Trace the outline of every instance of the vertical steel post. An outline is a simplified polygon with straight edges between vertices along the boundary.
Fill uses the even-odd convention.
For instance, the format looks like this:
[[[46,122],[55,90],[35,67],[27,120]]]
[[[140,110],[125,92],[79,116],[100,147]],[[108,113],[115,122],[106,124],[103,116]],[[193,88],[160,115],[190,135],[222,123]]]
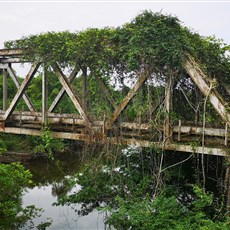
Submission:
[[[171,113],[173,109],[173,101],[172,103],[173,95],[173,86],[174,82],[173,75],[170,75],[166,81],[165,92],[165,114],[164,131],[164,139],[165,143],[171,142],[173,138],[172,137],[173,133],[172,126],[172,121],[171,117],[172,115]]]
[[[228,144],[228,123],[226,123],[225,128],[225,138],[224,145],[227,146]]]
[[[8,105],[7,101],[8,97],[8,93],[7,78],[8,76],[7,69],[3,69],[3,109],[5,112],[8,108]]]
[[[181,141],[181,120],[179,120],[178,127],[178,141]]]
[[[43,125],[47,126],[48,122],[47,120],[48,114],[47,116],[48,106],[48,92],[47,75],[47,68],[45,64],[43,64],[43,68],[42,81],[42,119]]]

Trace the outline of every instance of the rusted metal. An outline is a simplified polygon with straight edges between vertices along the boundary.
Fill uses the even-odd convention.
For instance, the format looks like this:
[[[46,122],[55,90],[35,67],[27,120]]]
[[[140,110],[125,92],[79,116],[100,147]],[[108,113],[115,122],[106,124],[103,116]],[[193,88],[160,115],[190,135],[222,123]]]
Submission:
[[[74,93],[70,85],[65,76],[58,65],[59,64],[54,64],[56,65],[52,65],[53,68],[59,79],[59,80],[61,83],[66,92],[78,111],[85,121],[87,125],[87,126],[92,127],[92,124],[87,113],[83,108],[79,98]]]
[[[181,139],[181,120],[179,120],[178,125],[178,141],[182,140]]]
[[[8,63],[6,64],[4,64],[0,62],[0,71],[2,69],[6,69],[8,65]]]
[[[21,85],[12,101],[9,107],[5,113],[4,118],[4,120],[7,120],[9,116],[10,116],[17,104],[19,100],[22,96],[35,74],[41,63],[34,63],[31,68],[29,72]]]
[[[185,134],[198,135],[202,135],[203,128],[201,127],[186,126],[182,126],[181,125],[180,130],[178,126],[174,126],[173,128],[173,132],[175,133],[179,133],[179,129],[181,134]],[[224,137],[225,135],[225,129],[215,128],[204,128],[205,136],[209,136]]]
[[[165,113],[164,130],[164,143],[172,141],[173,136],[172,133],[173,133],[172,126],[171,115],[173,108],[172,102],[173,94],[173,83],[174,81],[173,76],[169,76],[167,79],[165,89]]]
[[[25,49],[0,49],[0,56],[16,56],[23,55],[25,53]]]
[[[210,89],[210,82],[212,82],[201,70],[197,65],[195,66],[193,62],[190,60],[188,58],[184,64],[184,67],[194,82],[204,95],[209,97],[210,102],[214,108],[216,110],[223,120],[229,124],[230,124],[230,115],[225,105],[227,105],[227,104],[224,100],[218,93],[215,89],[215,88]]]
[[[20,58],[16,57],[13,58],[11,57],[7,58],[0,58],[0,63],[5,64],[13,63],[17,63],[30,62],[30,61]]]
[[[91,135],[74,133],[70,132],[56,132],[54,131],[50,133],[53,138],[58,138],[75,140],[79,140],[86,141],[90,143],[95,143],[98,141],[102,144],[109,143],[117,145],[128,145],[144,147],[153,147],[159,148],[165,150],[177,151],[182,152],[198,153],[200,154],[204,153],[205,154],[219,156],[223,156],[227,157],[228,153],[224,149],[216,148],[205,147],[195,146],[180,144],[168,144],[162,145],[162,143],[144,140],[139,140],[131,138],[131,139],[126,138],[114,137],[109,137],[105,138],[101,137],[95,137]],[[39,136],[42,134],[42,130],[38,130],[25,128],[5,127],[4,133],[8,133],[19,134]]]
[[[0,122],[0,132],[4,132],[5,130],[5,122]]]
[[[47,119],[48,119],[47,111],[48,109],[48,90],[47,73],[47,68],[45,64],[43,64],[42,81],[42,122],[44,126],[45,124],[45,127],[48,123]]]
[[[228,125],[226,122],[225,129],[225,138],[224,145],[227,146],[228,144]]]
[[[118,118],[122,112],[127,106],[132,98],[133,98],[136,93],[147,79],[149,78],[152,73],[152,68],[147,68],[138,79],[134,86],[132,88],[127,95],[116,109],[109,120],[106,123],[106,128],[107,130],[111,129],[113,125]]]
[[[76,114],[66,114],[52,113],[48,113],[49,121],[50,124],[57,124],[70,125],[74,124],[84,126],[85,124],[84,119],[82,119],[80,115]],[[19,122],[21,118],[22,123],[23,122],[29,122],[36,121],[42,123],[42,114],[41,112],[37,112],[33,113],[26,111],[20,112],[14,111],[11,116],[11,121]],[[138,130],[150,133],[154,132],[152,127],[150,124],[146,123],[124,122],[120,122],[120,127],[128,131],[131,130],[135,131]],[[185,134],[188,135],[201,135],[202,133],[203,127],[187,126],[180,125],[182,126],[174,126],[173,129],[173,133],[177,134],[180,132],[181,135]],[[207,128],[207,126],[204,130],[206,136],[220,137],[224,138],[226,134],[226,130],[223,128]],[[93,122],[93,126],[99,126],[103,127],[104,121],[100,120],[94,120]],[[0,120],[3,120],[4,116],[4,111],[0,110]],[[163,131],[163,126],[159,126],[157,127],[159,131]]]
[[[3,69],[3,110],[7,110],[8,106],[8,87],[7,82],[8,78],[8,74],[6,69]]]
[[[83,141],[88,139],[89,137],[87,135],[75,133],[65,132],[58,132],[52,131],[51,134],[52,137],[55,138],[67,139],[76,140],[81,140]],[[4,132],[6,133],[19,134],[29,135],[36,136],[40,136],[42,135],[42,131],[40,130],[25,128],[7,127],[6,127]]]
[[[144,147],[154,147],[159,148],[163,150],[167,150],[174,151],[195,153],[202,154],[202,150],[204,153],[205,154],[219,156],[228,156],[228,152],[223,149],[218,148],[214,148],[204,147],[204,150],[202,147],[198,146],[194,146],[182,144],[177,144],[179,143],[174,144],[170,143],[171,144],[165,144],[163,145],[162,143],[149,141],[143,140],[132,139],[128,139],[113,137],[111,138],[107,138],[112,144],[125,145],[137,146]]]
[[[48,111],[45,105],[47,99],[45,83],[43,86],[43,107],[42,112],[35,112],[34,107],[25,91],[41,63],[34,64],[30,71],[21,85],[9,63],[24,62],[23,57],[26,50],[16,49],[5,49],[0,51],[0,70],[6,69],[13,80],[18,90],[9,108],[5,111],[0,111],[0,132],[31,135],[42,135],[41,126],[46,120],[52,128],[51,136],[55,138],[59,138],[85,141],[89,143],[109,143],[118,145],[122,144],[127,145],[136,145],[142,147],[149,147],[154,146],[166,150],[195,153],[200,153],[211,154],[221,156],[229,156],[224,147],[224,142],[227,146],[228,130],[227,128],[230,122],[230,116],[226,108],[226,103],[217,92],[214,88],[210,90],[211,80],[206,77],[202,72],[191,60],[187,60],[184,65],[185,68],[195,83],[200,89],[205,96],[209,96],[210,101],[213,106],[221,116],[223,120],[227,123],[227,127],[221,129],[205,128],[205,131],[200,127],[178,125],[173,127],[170,120],[170,115],[172,108],[172,90],[173,80],[166,85],[166,93],[163,99],[165,99],[166,117],[165,122],[166,126],[160,125],[157,129],[159,133],[156,134],[151,125],[147,123],[125,122],[120,122],[114,136],[106,136],[106,129],[116,130],[112,127],[123,111],[128,105],[137,92],[152,73],[151,68],[145,70],[118,107],[108,88],[101,77],[95,77],[96,80],[106,98],[115,110],[111,118],[107,121],[98,118],[90,119],[86,109],[83,105],[82,101],[75,94],[70,85],[73,80],[76,76],[79,70],[76,66],[68,79],[63,73],[60,67],[56,64],[52,66],[62,85],[62,88],[55,99]],[[66,92],[80,114],[60,114],[52,113],[65,93]],[[213,148],[180,144],[186,140],[191,141],[195,140],[199,145],[199,138],[203,131],[206,137],[207,143],[217,146],[221,146],[224,148]],[[14,110],[22,95],[31,112],[16,112]],[[166,138],[174,136],[178,138],[178,143],[158,141],[157,135],[164,133]],[[87,94],[87,87],[83,84],[85,86],[84,95]],[[48,118],[44,120],[44,112]]]
[[[8,64],[7,66],[7,70],[9,74],[17,88],[18,89],[20,88],[20,84],[19,80],[17,76],[14,72],[14,71],[11,66],[11,65]],[[33,114],[36,110],[32,102],[28,96],[26,92],[24,92],[23,97],[24,100],[29,110],[30,110]]]
[[[56,97],[48,110],[48,113],[50,113],[54,111],[54,110],[57,106],[63,96],[65,92],[65,90],[63,86],[62,89],[61,89]],[[74,70],[73,70],[68,79],[67,79],[70,84],[72,83],[79,71],[79,68],[75,66]]]

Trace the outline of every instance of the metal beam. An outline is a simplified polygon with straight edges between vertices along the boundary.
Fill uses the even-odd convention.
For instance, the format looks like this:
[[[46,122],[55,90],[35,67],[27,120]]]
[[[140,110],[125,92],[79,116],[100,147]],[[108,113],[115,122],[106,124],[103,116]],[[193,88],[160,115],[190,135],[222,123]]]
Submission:
[[[11,66],[12,65],[8,65],[7,68],[7,70],[9,74],[17,88],[18,90],[20,87],[20,83],[18,78],[14,72],[14,71]],[[33,114],[36,110],[33,104],[28,96],[26,92],[24,92],[23,97],[24,100],[29,110],[30,110]]]
[[[20,63],[31,62],[31,61],[23,59],[24,58],[12,57],[7,58],[9,57],[5,58],[0,58],[0,63],[6,63],[4,64],[11,63]]]
[[[153,147],[159,148],[162,150],[174,151],[183,152],[187,152],[197,154],[203,154],[219,156],[223,156],[228,157],[229,154],[228,154],[227,150],[218,148],[204,147],[204,148],[200,146],[194,146],[182,144],[177,144],[179,143],[173,144],[163,144],[159,142],[155,142],[146,140],[139,140],[132,138],[133,139],[123,138],[109,137],[111,138],[107,138],[107,144],[109,140],[112,144],[124,145],[128,145],[144,147]]]
[[[0,69],[6,69],[7,68],[7,64],[2,64],[0,60]],[[1,60],[1,59],[0,59]]]
[[[63,89],[61,89],[56,97],[48,110],[49,113],[53,112],[64,95],[65,91],[64,87],[61,88]],[[72,72],[68,78],[67,81],[71,84],[75,78],[79,71],[79,68],[75,66],[74,70]]]
[[[8,74],[6,69],[3,69],[3,110],[4,110],[6,111],[8,107],[8,101],[7,103],[8,97],[8,87],[7,82]]]
[[[201,70],[197,65],[198,64],[194,64],[192,60],[188,59],[187,59],[184,64],[184,67],[187,72],[190,76],[194,82],[204,95],[209,97],[210,102],[214,108],[225,122],[227,122],[230,126],[230,114],[229,114],[227,109],[226,106],[228,103],[224,101],[215,89],[216,88],[210,89],[210,84],[207,82],[211,82],[211,81]]]
[[[5,127],[4,132],[7,133],[20,134],[36,136],[40,136],[42,135],[42,131],[40,130],[25,128],[6,127]],[[67,139],[76,140],[87,140],[87,136],[83,134],[74,133],[64,132],[58,132],[52,131],[51,134],[52,137],[55,138]]]
[[[52,67],[57,75],[63,87],[71,100],[82,117],[85,121],[87,125],[91,127],[92,125],[92,124],[87,113],[83,108],[79,98],[74,93],[72,88],[71,87],[69,82],[68,81],[60,68],[57,63],[53,65],[52,66]]]
[[[136,93],[147,79],[149,78],[152,72],[152,68],[147,68],[138,79],[134,86],[133,87],[129,92],[127,95],[116,109],[111,117],[111,119],[106,122],[106,128],[107,130],[112,128],[113,125],[118,118],[122,112],[127,106],[132,98],[133,98]]]
[[[83,119],[78,115],[69,114],[49,113],[48,115],[50,124],[66,124],[71,125],[73,124],[82,126],[85,124]],[[37,120],[38,124],[42,122],[42,113],[38,112],[33,113],[27,112],[18,112],[16,111],[12,113],[12,121],[32,122]],[[152,132],[152,128],[151,124],[145,123],[125,122],[121,122],[119,126],[123,129],[130,130],[138,130],[143,131],[146,133],[150,133]],[[202,127],[189,126],[185,126],[181,125],[182,126],[173,126],[173,133],[179,133],[179,131],[181,135],[186,134],[188,134],[185,136],[192,135],[201,135],[203,131]],[[226,129],[222,128],[207,128],[207,126],[204,130],[206,136],[220,137],[224,138],[226,135]],[[101,120],[94,120],[93,123],[96,126],[103,126],[103,121]],[[4,115],[4,111],[0,111],[0,121]],[[158,125],[157,129],[161,131],[163,131],[163,127]]]
[[[22,55],[25,51],[26,50],[20,49],[0,49],[0,56],[15,56]]]
[[[98,142],[103,143],[109,143],[117,145],[130,145],[144,147],[150,147],[154,146],[161,149],[166,150],[194,153],[211,155],[228,157],[228,153],[225,149],[215,148],[204,147],[204,148],[200,146],[194,146],[181,144],[175,143],[177,144],[168,144],[162,145],[162,143],[149,141],[145,140],[137,140],[133,138],[129,139],[130,138],[125,138],[109,137],[102,139],[93,138],[92,136],[88,135],[69,132],[58,132],[52,131],[50,135],[54,138],[70,139],[75,140],[89,141],[87,142],[94,143]],[[6,127],[5,126],[4,131],[0,131],[1,132],[19,134],[32,135],[39,136],[43,133],[41,132],[43,131],[39,130],[24,128]]]
[[[171,114],[173,107],[173,100],[172,102],[173,96],[173,84],[174,80],[172,75],[167,78],[165,89],[165,113],[164,130],[164,142],[170,142],[172,139],[173,130],[172,129],[172,123]]]
[[[47,119],[48,115],[47,117],[48,101],[48,92],[47,75],[47,68],[44,63],[43,65],[42,82],[42,121],[43,125],[47,126]]]
[[[5,113],[4,117],[4,121],[5,119],[6,121],[11,114],[15,108],[19,100],[20,99],[27,88],[33,77],[39,67],[41,63],[34,63],[31,68],[29,72],[24,80],[21,85],[12,101],[9,107]]]

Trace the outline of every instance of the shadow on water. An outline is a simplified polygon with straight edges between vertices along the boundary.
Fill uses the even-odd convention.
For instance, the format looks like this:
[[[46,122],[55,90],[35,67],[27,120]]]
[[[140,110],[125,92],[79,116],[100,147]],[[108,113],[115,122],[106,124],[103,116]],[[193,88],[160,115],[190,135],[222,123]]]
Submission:
[[[35,225],[47,221],[47,218],[51,218],[53,222],[51,226],[46,229],[77,229],[81,230],[88,229],[86,230],[102,229],[106,229],[103,222],[104,218],[102,213],[100,213],[96,210],[88,215],[80,218],[75,210],[81,207],[80,205],[68,206],[56,206],[52,205],[57,201],[57,196],[67,189],[67,192],[71,192],[66,187],[66,178],[78,172],[82,164],[82,162],[79,155],[75,153],[64,153],[55,155],[55,162],[44,158],[38,158],[34,160],[24,163],[24,166],[29,169],[33,176],[33,186],[27,189],[23,198],[23,205],[26,206],[30,205],[34,205],[38,208],[42,208],[45,212],[42,212],[41,216],[34,219]]]

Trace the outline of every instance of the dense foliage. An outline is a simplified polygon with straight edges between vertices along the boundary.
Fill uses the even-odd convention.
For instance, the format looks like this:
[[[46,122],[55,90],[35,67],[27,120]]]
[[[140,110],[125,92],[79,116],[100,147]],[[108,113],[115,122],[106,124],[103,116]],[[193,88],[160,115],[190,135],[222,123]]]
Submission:
[[[8,48],[22,48],[26,49],[26,54],[41,61],[50,62],[57,61],[65,66],[77,63],[81,68],[89,67],[92,71],[103,72],[125,72],[138,71],[144,66],[148,65],[153,66],[155,74],[159,74],[161,78],[168,75],[170,71],[181,71],[185,55],[191,55],[200,61],[207,69],[210,75],[217,77],[229,76],[230,70],[228,62],[228,58],[225,54],[227,47],[222,41],[214,38],[205,38],[183,26],[177,18],[149,11],[145,11],[130,22],[118,28],[109,28],[97,29],[91,28],[84,31],[73,33],[67,31],[61,32],[51,32],[28,36],[16,41],[9,41],[4,44]]]
[[[27,170],[21,165],[17,163],[14,163],[9,165],[0,164],[0,185],[1,183],[0,192],[0,229],[4,230],[11,229],[17,229],[22,226],[29,221],[30,221],[37,215],[39,210],[33,206],[29,206],[25,208],[22,207],[22,197],[24,188],[32,183],[31,178],[32,177],[31,173]]]
[[[76,32],[49,32],[36,35],[31,35],[15,41],[9,41],[4,44],[8,48],[21,48],[25,50],[24,59],[35,59],[51,64],[56,61],[64,68],[73,68],[76,64],[82,72],[88,74],[87,79],[88,87],[82,95],[78,87],[83,84],[84,78],[80,76],[75,82],[75,87],[80,97],[83,95],[86,101],[90,102],[88,109],[93,115],[102,116],[105,111],[107,115],[111,114],[112,109],[101,103],[105,100],[100,100],[103,96],[97,86],[95,85],[96,77],[101,76],[108,87],[120,88],[121,92],[116,93],[115,90],[110,90],[118,102],[127,94],[128,90],[143,69],[150,66],[153,72],[147,84],[143,87],[138,100],[130,105],[126,114],[127,118],[137,118],[136,108],[140,108],[139,116],[146,117],[147,113],[145,112],[149,107],[149,103],[158,104],[160,99],[164,94],[155,92],[164,92],[154,87],[157,84],[163,87],[167,78],[174,78],[175,95],[174,104],[176,116],[189,120],[194,119],[194,110],[198,114],[197,110],[201,110],[203,97],[196,93],[196,88],[189,78],[183,67],[183,63],[187,56],[192,56],[211,79],[218,79],[218,84],[214,86],[226,98],[230,98],[223,87],[230,82],[230,72],[229,57],[227,53],[229,47],[221,40],[214,37],[203,37],[184,26],[177,18],[170,15],[164,15],[160,13],[154,13],[150,11],[145,11],[130,22],[116,28],[107,27],[102,29],[90,28],[84,31]],[[29,87],[28,91],[35,95],[36,99],[41,93],[34,94],[38,89],[37,85],[41,83],[41,78],[37,78],[37,83]],[[51,89],[50,98],[54,96],[60,84],[50,79],[50,85],[56,86]],[[66,98],[64,105],[67,112],[72,112],[73,108]],[[192,108],[185,106],[189,100]],[[208,112],[213,114],[213,111],[209,108]],[[152,101],[156,97],[159,101]],[[185,100],[184,91],[187,97]]]
[[[81,215],[85,215],[92,211],[96,208],[100,210],[108,212],[106,222],[109,226],[113,226],[117,229],[211,229],[228,229],[228,221],[224,214],[224,210],[219,209],[212,193],[206,192],[197,185],[194,178],[196,174],[192,169],[188,173],[188,162],[166,170],[168,164],[173,162],[165,159],[163,165],[160,165],[162,154],[155,149],[143,150],[139,148],[130,147],[123,150],[121,155],[107,154],[104,160],[98,158],[83,167],[81,171],[69,180],[69,186],[73,187],[77,186],[78,190],[74,189],[72,193],[59,194],[59,204],[63,204],[67,205],[76,203],[82,205],[81,209],[76,210]],[[159,174],[160,169],[163,173]]]

